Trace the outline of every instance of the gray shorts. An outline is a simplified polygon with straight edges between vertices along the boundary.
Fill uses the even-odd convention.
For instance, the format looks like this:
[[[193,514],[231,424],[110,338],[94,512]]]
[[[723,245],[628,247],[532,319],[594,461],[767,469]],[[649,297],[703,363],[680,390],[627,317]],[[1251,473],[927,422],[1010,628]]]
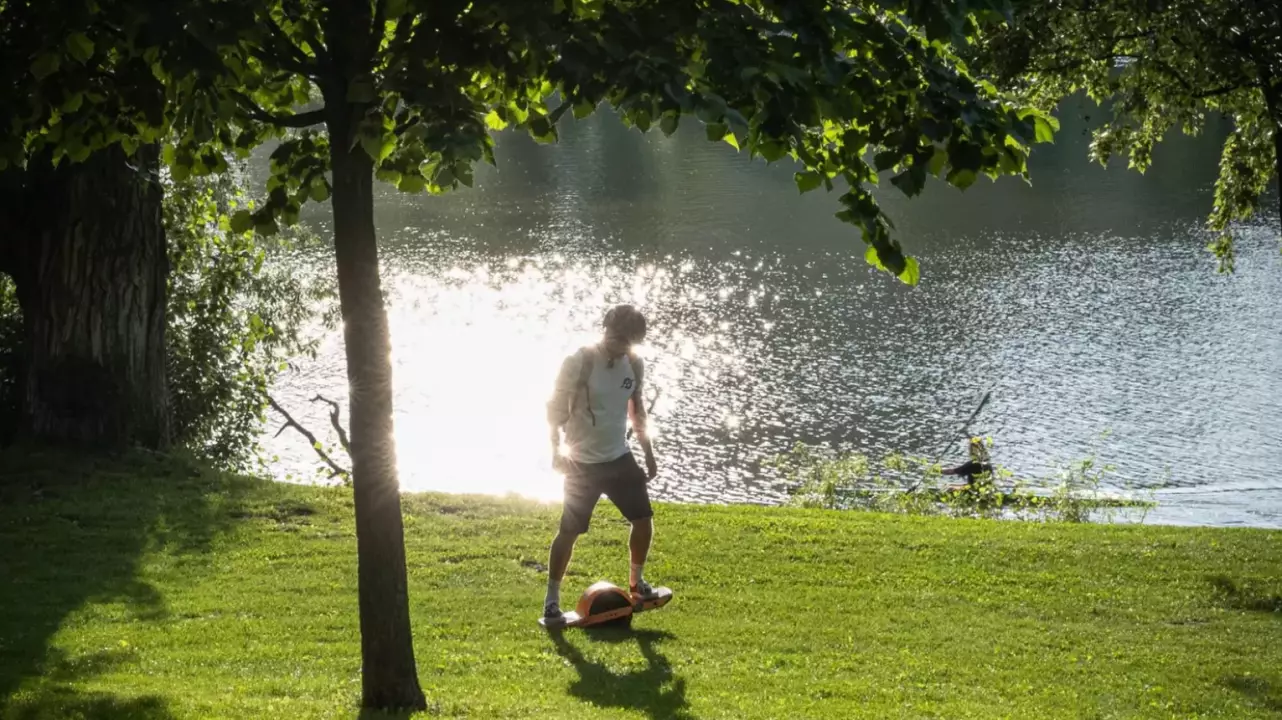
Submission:
[[[603,463],[568,463],[564,486],[564,502],[560,525],[560,531],[570,534],[582,534],[588,531],[591,517],[601,495],[606,495],[627,520],[634,521],[653,516],[647,485],[648,479],[644,470],[640,467],[632,453],[628,452],[618,459]]]

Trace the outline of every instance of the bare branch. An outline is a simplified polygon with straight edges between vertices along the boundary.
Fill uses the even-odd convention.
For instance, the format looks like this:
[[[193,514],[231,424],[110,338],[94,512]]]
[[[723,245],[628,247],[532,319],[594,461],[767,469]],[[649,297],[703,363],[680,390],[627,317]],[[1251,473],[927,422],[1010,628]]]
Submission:
[[[285,418],[286,422],[276,433],[276,438],[287,429],[292,427],[305,437],[319,457],[331,468],[331,477],[344,476],[351,477],[351,471],[337,464],[324,450],[322,445],[316,436],[299,423],[272,397],[268,394],[267,398],[270,406]]]
[[[347,452],[351,452],[350,442],[345,429],[341,423],[341,409],[339,404],[321,395],[317,394],[312,400],[313,403],[318,402],[323,402],[327,404],[331,407],[330,417],[331,423],[338,435],[340,443]]]

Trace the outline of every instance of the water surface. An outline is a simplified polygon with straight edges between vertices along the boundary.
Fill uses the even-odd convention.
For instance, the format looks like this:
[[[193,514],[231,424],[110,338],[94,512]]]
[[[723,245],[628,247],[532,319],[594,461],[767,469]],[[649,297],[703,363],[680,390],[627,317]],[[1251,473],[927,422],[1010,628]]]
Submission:
[[[671,138],[628,131],[607,114],[564,125],[560,144],[542,147],[519,135],[500,138],[497,169],[478,168],[476,188],[437,198],[380,191],[377,209],[392,327],[399,468],[405,489],[521,494],[558,500],[560,480],[549,469],[543,406],[561,357],[594,337],[602,312],[616,301],[636,302],[651,316],[650,379],[663,393],[655,409],[663,473],[653,486],[659,498],[695,502],[779,502],[786,496],[759,462],[799,441],[845,443],[873,454],[899,451],[935,456],[986,391],[992,399],[971,430],[995,438],[995,459],[1025,477],[1039,477],[1091,452],[1116,467],[1109,485],[1152,490],[1161,505],[1148,522],[1282,527],[1282,261],[1274,229],[1262,224],[1244,229],[1236,275],[1216,274],[1202,225],[1210,206],[1222,129],[1162,145],[1147,175],[1088,164],[1084,121],[1069,111],[1057,145],[1037,149],[1031,188],[1017,179],[982,181],[964,193],[937,183],[911,202],[890,188],[880,193],[908,250],[922,260],[922,283],[911,289],[866,266],[859,237],[834,218],[836,194],[797,194],[788,165],[769,166],[706,140],[695,122]],[[320,357],[284,378],[276,394],[317,429],[328,427],[321,409],[307,406],[317,391],[345,398],[346,386],[340,335],[325,342]],[[268,443],[282,458],[279,471],[310,472],[316,463],[304,441],[288,434]],[[330,272],[332,259],[326,253],[299,259],[300,271]],[[319,232],[328,233],[327,206],[309,216]],[[960,459],[959,441],[943,459]]]

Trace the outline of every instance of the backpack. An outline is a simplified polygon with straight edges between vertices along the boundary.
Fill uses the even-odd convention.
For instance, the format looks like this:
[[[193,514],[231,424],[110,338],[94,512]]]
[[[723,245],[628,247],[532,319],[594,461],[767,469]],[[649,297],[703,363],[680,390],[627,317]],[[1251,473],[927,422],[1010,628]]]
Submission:
[[[571,415],[575,411],[579,397],[578,389],[582,390],[584,402],[588,403],[588,411],[595,427],[596,421],[595,416],[590,407],[590,394],[588,385],[595,359],[597,349],[593,346],[581,348],[577,353],[580,361],[580,371],[576,390],[571,399]],[[630,350],[626,355],[635,375],[634,395],[643,387],[642,383],[644,375],[644,363],[636,353]]]

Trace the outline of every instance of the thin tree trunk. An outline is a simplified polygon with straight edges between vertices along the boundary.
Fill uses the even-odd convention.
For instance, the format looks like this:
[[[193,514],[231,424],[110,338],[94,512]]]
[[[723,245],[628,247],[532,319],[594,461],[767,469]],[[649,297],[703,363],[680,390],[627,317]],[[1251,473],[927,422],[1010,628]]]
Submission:
[[[363,667],[363,707],[378,709],[425,709],[426,701],[418,680],[411,633],[403,527],[393,434],[392,373],[387,315],[383,303],[373,211],[373,162],[359,145],[349,151],[352,113],[341,97],[327,97],[333,183],[332,201],[340,301],[343,320],[350,400],[350,436],[358,554],[359,601]]]
[[[36,439],[74,442],[117,450],[135,444],[161,450],[170,443],[170,417],[165,367],[166,288],[168,265],[161,215],[162,191],[154,176],[158,161],[158,148],[146,147],[131,158],[117,145],[76,164],[66,162],[55,170],[32,171],[21,238],[10,244],[17,254],[14,276],[23,317],[26,371],[22,392],[23,433]]]

